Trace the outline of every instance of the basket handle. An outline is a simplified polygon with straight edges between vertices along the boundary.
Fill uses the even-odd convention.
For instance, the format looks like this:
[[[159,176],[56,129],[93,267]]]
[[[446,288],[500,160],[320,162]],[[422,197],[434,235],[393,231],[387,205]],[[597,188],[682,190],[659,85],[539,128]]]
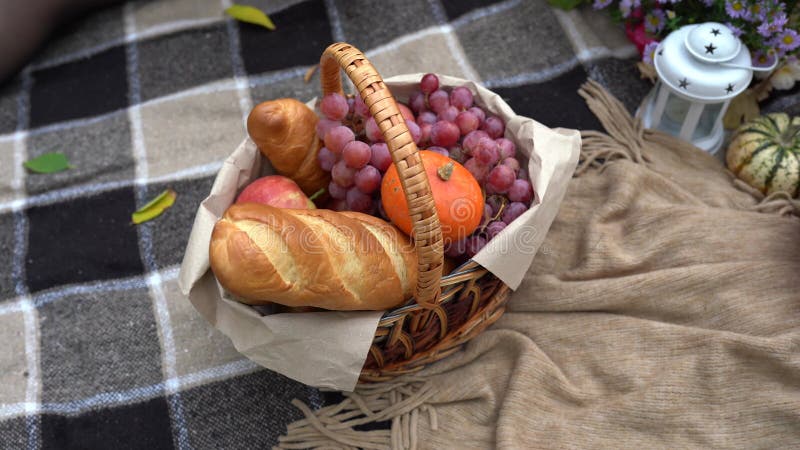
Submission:
[[[355,86],[381,131],[394,161],[409,208],[413,229],[412,233],[418,260],[418,281],[415,291],[415,300],[422,307],[433,308],[439,300],[443,261],[443,246],[441,228],[428,179],[417,147],[412,138],[393,96],[374,67],[358,49],[346,43],[334,43],[323,52],[320,63],[321,82],[323,94],[336,93],[343,94],[340,72],[342,68]]]

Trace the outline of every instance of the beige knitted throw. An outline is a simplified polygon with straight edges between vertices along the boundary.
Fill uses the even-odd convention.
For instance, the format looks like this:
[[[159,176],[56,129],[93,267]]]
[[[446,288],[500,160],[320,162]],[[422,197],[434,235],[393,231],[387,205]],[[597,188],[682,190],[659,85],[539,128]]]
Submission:
[[[307,416],[290,426],[279,444],[280,448],[372,448],[469,449],[600,448],[623,449],[748,448],[779,449],[800,448],[800,223],[797,203],[780,194],[765,198],[741,185],[711,156],[668,136],[642,128],[615,99],[591,81],[580,91],[609,133],[585,132],[582,159],[557,218],[521,287],[512,295],[507,312],[495,325],[468,343],[461,351],[415,376],[379,385],[362,386],[341,404],[313,412],[300,402],[294,402]],[[357,431],[355,425],[391,419],[391,430]]]

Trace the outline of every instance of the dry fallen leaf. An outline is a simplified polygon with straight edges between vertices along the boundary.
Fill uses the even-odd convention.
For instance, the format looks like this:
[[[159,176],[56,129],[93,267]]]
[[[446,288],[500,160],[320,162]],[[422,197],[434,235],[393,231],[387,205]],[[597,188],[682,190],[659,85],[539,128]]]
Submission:
[[[759,116],[760,110],[757,100],[757,95],[752,89],[748,89],[737,96],[732,100],[726,113],[723,119],[723,124],[726,129],[734,130],[744,123],[749,121]]]
[[[134,224],[139,224],[153,219],[157,217],[174,204],[177,194],[173,189],[167,189],[160,194],[141,208],[132,214],[132,220]]]
[[[318,64],[311,66],[306,72],[304,76],[304,81],[305,83],[309,83],[313,75],[319,66]]]
[[[645,63],[641,61],[637,63],[637,67],[640,73],[640,79],[648,79],[651,83],[655,83],[657,79],[657,75],[654,66]]]

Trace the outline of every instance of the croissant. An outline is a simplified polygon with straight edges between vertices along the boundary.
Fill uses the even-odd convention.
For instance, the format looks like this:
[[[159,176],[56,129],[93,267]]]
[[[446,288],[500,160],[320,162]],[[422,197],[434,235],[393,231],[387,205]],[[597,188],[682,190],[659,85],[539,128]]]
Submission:
[[[314,111],[298,100],[290,98],[285,98],[263,102],[255,107],[248,116],[247,125],[248,133],[263,155],[267,158],[278,173],[294,180],[307,195],[311,196],[320,189],[327,186],[330,180],[330,175],[321,169],[317,161],[317,155],[322,144],[315,131],[318,118]]]
[[[271,302],[293,307],[308,306],[334,310],[384,310],[398,306],[411,297],[417,282],[417,257],[413,244],[401,231],[381,219],[361,213],[277,208],[261,204],[246,203],[232,205],[213,229],[209,251],[211,267],[220,284],[246,303],[256,305]]]

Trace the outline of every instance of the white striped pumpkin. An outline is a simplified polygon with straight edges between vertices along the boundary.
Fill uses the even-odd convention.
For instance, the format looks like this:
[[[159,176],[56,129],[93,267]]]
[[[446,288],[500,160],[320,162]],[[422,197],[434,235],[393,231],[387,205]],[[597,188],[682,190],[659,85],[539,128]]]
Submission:
[[[751,121],[742,125],[737,131],[728,149],[726,158],[728,168],[744,181],[767,195],[779,191],[785,191],[796,198],[800,190],[800,117],[790,118],[786,113],[773,113],[757,117]]]

